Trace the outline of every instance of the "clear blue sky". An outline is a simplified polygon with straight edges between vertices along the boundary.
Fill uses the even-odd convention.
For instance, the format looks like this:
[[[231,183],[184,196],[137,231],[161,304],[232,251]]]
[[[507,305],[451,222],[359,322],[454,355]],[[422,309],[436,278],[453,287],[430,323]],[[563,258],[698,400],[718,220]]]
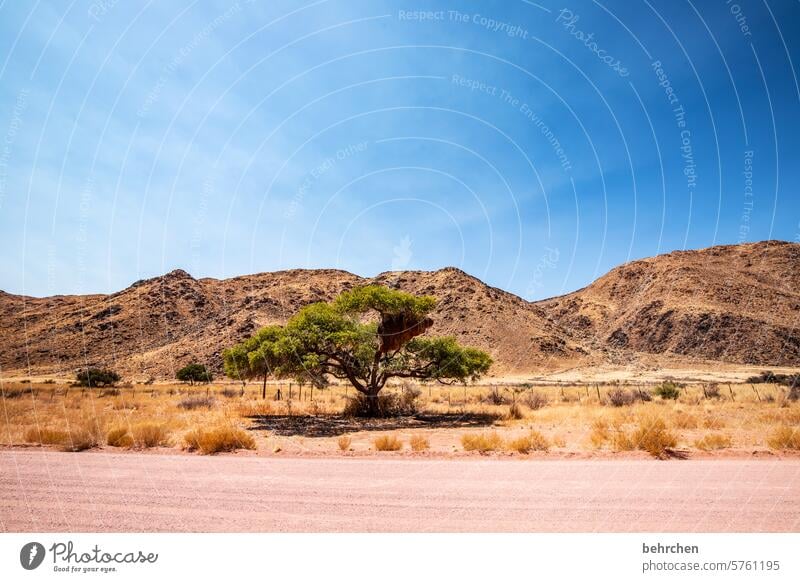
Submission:
[[[792,63],[800,65],[800,3],[769,1],[528,2],[523,0],[462,2],[349,0],[220,2],[4,1],[0,11],[0,290],[35,295],[116,291],[137,280],[181,267],[197,277],[220,277],[297,267],[339,267],[366,276],[393,269],[434,269],[451,265],[532,300],[575,290],[624,261],[678,249],[769,239],[797,240],[800,232],[799,164],[800,90]]]

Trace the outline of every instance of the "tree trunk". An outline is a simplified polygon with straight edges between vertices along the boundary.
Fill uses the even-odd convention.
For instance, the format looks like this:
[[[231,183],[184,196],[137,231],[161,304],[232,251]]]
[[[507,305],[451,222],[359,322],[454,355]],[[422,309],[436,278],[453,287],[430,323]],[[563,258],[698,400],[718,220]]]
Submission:
[[[380,416],[380,408],[379,404],[378,391],[370,390],[366,396],[367,408],[367,412],[369,417],[376,417]]]
[[[266,371],[263,378],[262,391],[262,399],[266,399],[266,387],[267,379],[267,375]]]

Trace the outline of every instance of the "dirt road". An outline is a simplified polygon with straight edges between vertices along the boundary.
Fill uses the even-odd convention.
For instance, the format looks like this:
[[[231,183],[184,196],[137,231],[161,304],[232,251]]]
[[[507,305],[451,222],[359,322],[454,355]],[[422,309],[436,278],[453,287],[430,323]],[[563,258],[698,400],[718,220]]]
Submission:
[[[0,450],[0,529],[7,531],[454,531],[654,531],[717,532],[800,531],[800,460],[700,460],[663,462],[647,460],[510,460],[486,458],[438,460],[375,458],[344,458],[338,459],[90,453],[75,454],[36,450]]]

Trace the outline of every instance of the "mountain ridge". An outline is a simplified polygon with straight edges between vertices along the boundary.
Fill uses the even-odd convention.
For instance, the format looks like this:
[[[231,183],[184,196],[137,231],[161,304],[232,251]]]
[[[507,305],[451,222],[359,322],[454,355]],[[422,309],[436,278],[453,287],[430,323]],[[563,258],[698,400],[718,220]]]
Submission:
[[[682,358],[769,365],[800,365],[800,245],[778,240],[668,253],[628,262],[615,268],[583,288],[564,295],[532,302],[490,285],[454,266],[432,271],[389,271],[367,278],[339,269],[292,269],[219,279],[208,277],[196,279],[183,269],[139,281],[112,294],[66,295],[37,298],[0,292],[0,370],[6,375],[13,371],[71,375],[77,367],[88,365],[113,366],[128,377],[167,378],[188,361],[199,360],[217,371],[221,369],[220,350],[267,324],[282,323],[303,306],[316,301],[328,301],[346,289],[369,283],[383,284],[417,294],[431,294],[438,298],[432,334],[455,335],[461,342],[490,351],[495,360],[494,375],[522,374],[610,362],[635,362],[638,354],[667,354]]]

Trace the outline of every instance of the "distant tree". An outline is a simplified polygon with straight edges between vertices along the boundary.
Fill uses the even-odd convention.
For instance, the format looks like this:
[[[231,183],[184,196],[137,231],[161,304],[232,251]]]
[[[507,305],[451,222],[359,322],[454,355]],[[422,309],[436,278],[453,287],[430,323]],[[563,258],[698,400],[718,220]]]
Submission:
[[[370,285],[342,293],[332,303],[316,303],[303,308],[283,326],[272,326],[259,330],[257,334],[223,353],[226,374],[232,377],[253,376],[263,377],[265,387],[268,374],[280,378],[289,377],[323,387],[330,377],[348,380],[366,400],[366,414],[375,417],[381,414],[378,395],[390,378],[434,380],[444,383],[464,382],[476,379],[487,372],[492,362],[490,356],[481,350],[460,346],[453,337],[418,337],[434,324],[429,314],[435,306],[435,298],[427,296],[420,297],[378,285]]]
[[[76,382],[78,386],[94,387],[109,386],[115,385],[120,379],[120,375],[110,369],[104,368],[89,368],[79,371],[76,375]]]
[[[192,385],[196,382],[210,382],[213,378],[212,374],[208,371],[204,365],[197,363],[192,363],[177,371],[176,376],[177,379],[184,382],[188,382]]]

